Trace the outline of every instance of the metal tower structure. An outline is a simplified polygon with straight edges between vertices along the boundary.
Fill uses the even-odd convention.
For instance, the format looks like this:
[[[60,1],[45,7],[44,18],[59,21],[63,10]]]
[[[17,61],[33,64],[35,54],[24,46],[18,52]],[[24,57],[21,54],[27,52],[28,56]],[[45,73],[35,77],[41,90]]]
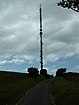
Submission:
[[[42,35],[43,35],[42,28],[42,12],[41,3],[40,6],[40,10],[39,8],[40,12],[40,58],[41,70],[43,70],[43,46]]]

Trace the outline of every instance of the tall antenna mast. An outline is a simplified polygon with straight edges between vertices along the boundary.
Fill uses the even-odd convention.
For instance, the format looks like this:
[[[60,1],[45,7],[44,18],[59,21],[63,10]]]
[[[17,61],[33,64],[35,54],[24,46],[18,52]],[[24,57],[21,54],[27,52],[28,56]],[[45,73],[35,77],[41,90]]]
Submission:
[[[41,3],[40,5],[40,58],[41,70],[43,70],[43,47],[42,36],[43,32],[42,31],[42,14]]]

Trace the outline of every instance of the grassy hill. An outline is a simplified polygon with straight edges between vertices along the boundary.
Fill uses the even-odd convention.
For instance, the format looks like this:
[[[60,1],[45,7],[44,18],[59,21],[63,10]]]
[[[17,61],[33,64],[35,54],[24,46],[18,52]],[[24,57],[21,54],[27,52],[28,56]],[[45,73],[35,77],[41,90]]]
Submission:
[[[53,94],[56,105],[79,105],[79,84],[74,82],[72,82],[63,78],[58,77],[54,79],[52,83],[52,94]]]
[[[8,72],[4,72],[0,71],[0,105],[15,105],[19,100],[23,95],[24,97],[24,95],[27,91],[33,87],[38,83],[44,80],[45,78],[41,76],[40,75],[37,79],[31,78],[25,73],[20,73]]]

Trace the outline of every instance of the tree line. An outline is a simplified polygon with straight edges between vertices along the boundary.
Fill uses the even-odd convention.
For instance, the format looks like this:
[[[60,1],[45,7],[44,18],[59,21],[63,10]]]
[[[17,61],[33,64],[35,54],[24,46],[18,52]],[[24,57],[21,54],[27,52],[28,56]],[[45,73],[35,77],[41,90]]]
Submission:
[[[39,75],[43,75],[44,76],[48,79],[52,76],[54,75],[51,75],[47,74],[47,70],[46,69],[40,70],[40,73],[38,69],[39,68],[30,67],[29,69],[28,67],[28,71],[27,69],[29,76],[30,77],[31,77],[35,78],[39,76]]]

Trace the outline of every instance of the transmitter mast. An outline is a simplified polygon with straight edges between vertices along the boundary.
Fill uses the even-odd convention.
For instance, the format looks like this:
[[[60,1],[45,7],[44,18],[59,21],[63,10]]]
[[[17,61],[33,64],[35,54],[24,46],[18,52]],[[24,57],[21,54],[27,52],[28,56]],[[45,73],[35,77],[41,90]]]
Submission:
[[[42,37],[43,33],[42,30],[42,12],[41,3],[40,5],[40,58],[41,70],[43,70],[43,44]]]

